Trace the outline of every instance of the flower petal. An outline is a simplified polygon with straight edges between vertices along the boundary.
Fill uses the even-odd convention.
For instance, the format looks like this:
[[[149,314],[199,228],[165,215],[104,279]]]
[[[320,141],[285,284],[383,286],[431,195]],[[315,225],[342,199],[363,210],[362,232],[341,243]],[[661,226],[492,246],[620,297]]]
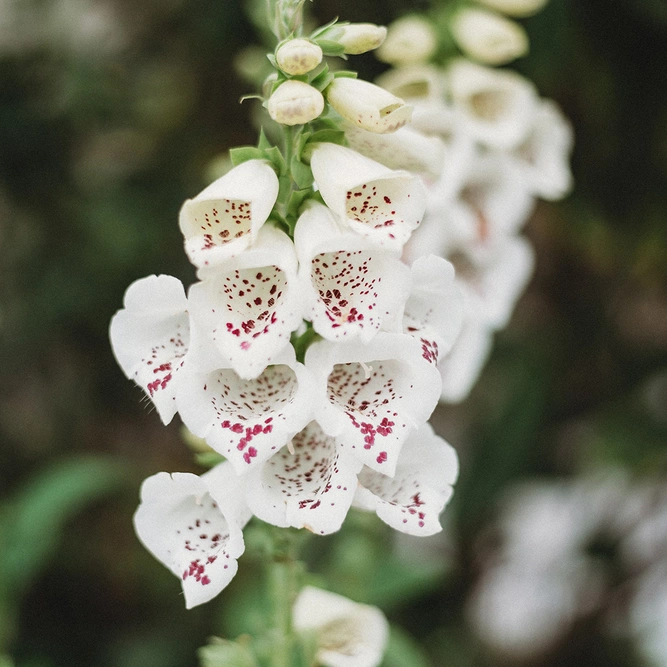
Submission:
[[[293,609],[293,621],[295,629],[302,632],[315,631],[318,650],[316,658],[318,663],[326,667],[376,667],[381,663],[389,633],[389,626],[384,615],[377,607],[361,604],[337,594],[313,587],[307,586],[302,589],[295,602]]]
[[[225,514],[225,510],[213,498],[203,478],[187,473],[159,473],[143,481],[141,493],[141,503],[134,517],[135,528],[139,538],[151,553],[181,579],[187,609],[208,601],[217,595],[231,580],[237,571],[237,558],[245,551],[241,527]]]
[[[270,226],[264,226],[260,232],[256,243],[242,254],[226,263],[207,279],[191,287],[189,297],[192,315],[197,325],[195,333],[213,341],[226,365],[230,366],[243,379],[255,379],[289,342],[290,334],[302,320],[302,298],[298,286],[296,257],[293,244],[285,234]]]
[[[248,471],[246,491],[248,504],[257,517],[272,524],[283,527],[307,528],[315,533],[328,534],[339,530],[350,507],[357,485],[357,476],[362,464],[352,457],[338,450],[335,439],[325,434],[317,422],[311,422],[293,438],[290,444],[282,449],[260,467]]]
[[[256,239],[258,232],[270,214],[277,198],[279,186],[277,175],[267,163],[260,160],[250,160],[239,165],[211,184],[195,197],[185,202],[179,214],[179,225],[185,238],[185,249],[192,263],[199,268],[212,267],[240,253]]]
[[[379,517],[386,523],[397,530],[413,535],[427,536],[439,532],[441,528],[438,517],[453,493],[452,486],[458,475],[458,461],[455,450],[443,439],[435,434],[430,424],[426,423],[410,435],[403,446],[393,479],[368,468],[363,469],[359,476],[360,487],[357,496],[360,505],[365,508],[373,505]]]
[[[440,376],[435,366],[424,359],[420,343],[411,336],[381,332],[367,345],[353,343],[335,344],[324,341],[313,344],[306,353],[306,366],[312,369],[321,388],[326,387],[328,401],[317,401],[316,417],[325,432],[335,436],[342,450],[351,452],[367,466],[389,475],[393,474],[401,447],[410,431],[428,419],[437,403],[441,387]]]
[[[366,130],[378,133],[392,133],[409,122],[413,108],[405,104],[403,100],[374,84],[363,80],[344,77],[335,79],[324,92],[329,103],[345,120]]]
[[[312,154],[311,165],[313,175],[325,203],[356,232],[369,237],[379,244],[396,251],[400,250],[411,234],[418,226],[424,214],[426,203],[426,191],[419,177],[405,171],[394,171],[347,148],[329,143],[323,143],[316,146]]]
[[[153,275],[134,282],[127,289],[124,301],[125,308],[117,312],[110,323],[110,338],[115,356],[126,376],[144,389],[154,404],[163,422],[169,424],[176,411],[176,386],[189,344],[190,332],[187,301],[183,286],[178,279],[165,275]]]
[[[410,270],[394,255],[380,250],[366,238],[340,228],[329,208],[314,203],[301,215],[295,229],[295,244],[300,267],[299,272],[304,296],[305,316],[311,320],[317,333],[330,340],[359,339],[369,341],[381,327],[390,329],[392,321],[399,319],[409,290]]]
[[[190,374],[185,378],[178,396],[179,412],[184,423],[194,434],[205,439],[210,446],[229,460],[238,474],[242,474],[252,466],[265,461],[305,426],[311,420],[313,380],[308,370],[296,361],[293,347],[289,344],[275,360],[275,365],[268,366],[256,379],[242,380],[232,369],[220,369],[204,374]]]
[[[420,340],[424,358],[432,363],[437,363],[442,356],[451,349],[460,331],[463,321],[464,295],[455,281],[454,268],[450,262],[434,255],[417,259],[412,266],[412,288],[410,296],[406,304],[403,323],[403,332]]]

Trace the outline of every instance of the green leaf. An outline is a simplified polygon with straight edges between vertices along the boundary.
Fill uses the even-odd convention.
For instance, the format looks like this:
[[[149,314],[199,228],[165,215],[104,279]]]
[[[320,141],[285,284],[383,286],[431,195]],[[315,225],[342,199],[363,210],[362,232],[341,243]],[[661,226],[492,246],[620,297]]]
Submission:
[[[287,175],[287,165],[282,153],[279,148],[275,146],[272,146],[264,150],[263,154],[265,159],[267,159],[272,162],[279,176]]]
[[[27,484],[10,506],[5,527],[5,543],[0,551],[0,574],[10,594],[21,594],[54,552],[66,522],[84,507],[121,486],[127,477],[127,470],[116,461],[98,457],[71,460],[55,465],[38,475]]]
[[[318,143],[332,143],[340,145],[345,145],[346,141],[344,131],[337,129],[324,129],[315,132],[311,135],[309,140],[311,144]]]
[[[316,39],[312,40],[322,49],[324,55],[338,57],[344,55],[344,47],[341,43],[327,39]]]
[[[287,207],[287,218],[294,221],[294,225],[289,229],[289,233],[293,236],[294,229],[293,229],[299,216],[301,206],[312,193],[310,189],[303,190],[295,190],[291,192]]]
[[[349,21],[342,22],[338,22],[338,17],[333,19],[333,20],[317,29],[311,34],[310,39],[312,41],[326,32],[330,32],[326,37],[331,37],[335,40],[339,39],[344,34],[343,27],[350,25]],[[332,29],[335,25],[336,29]]]
[[[247,161],[255,159],[265,159],[265,154],[261,149],[249,146],[243,146],[230,149],[229,154],[233,165],[236,166]]]
[[[339,70],[341,71],[337,71],[333,74],[334,78],[354,78],[356,79],[358,75],[357,72],[345,70]]]
[[[311,187],[313,183],[313,175],[310,167],[299,160],[297,156],[294,156],[291,161],[291,171],[292,177],[300,190],[306,189]]]
[[[262,150],[266,150],[272,147],[272,145],[266,136],[263,128],[261,128],[258,140],[258,148]]]
[[[240,643],[213,637],[210,644],[199,649],[198,652],[200,667],[258,667],[258,664],[252,652],[245,646]]]

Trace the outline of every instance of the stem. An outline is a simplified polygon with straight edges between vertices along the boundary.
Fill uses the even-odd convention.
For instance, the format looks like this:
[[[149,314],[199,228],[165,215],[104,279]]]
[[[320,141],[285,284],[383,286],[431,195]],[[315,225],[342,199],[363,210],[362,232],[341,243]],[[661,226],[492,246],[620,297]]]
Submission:
[[[299,589],[302,570],[302,565],[296,557],[296,544],[290,531],[283,529],[280,535],[276,534],[276,548],[274,556],[267,569],[268,588],[272,606],[272,630],[274,637],[270,659],[270,667],[292,667],[292,659],[296,643],[292,626],[292,609]]]

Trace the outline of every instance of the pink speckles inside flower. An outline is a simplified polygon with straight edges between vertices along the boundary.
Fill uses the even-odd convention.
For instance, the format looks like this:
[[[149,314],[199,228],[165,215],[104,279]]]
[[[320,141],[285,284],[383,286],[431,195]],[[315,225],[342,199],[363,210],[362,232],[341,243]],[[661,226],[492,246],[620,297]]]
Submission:
[[[239,474],[245,473],[249,467],[265,461],[310,421],[313,381],[305,367],[295,361],[293,349],[289,346],[279,360],[284,362],[267,367],[256,379],[243,380],[232,369],[218,369],[206,375],[200,374],[187,376],[179,396],[179,411],[186,426],[195,434],[206,439],[209,445],[228,459]]]
[[[237,559],[245,549],[240,525],[247,521],[247,509],[242,516],[236,514],[232,504],[222,508],[217,499],[212,496],[213,488],[220,484],[230,490],[234,483],[227,463],[201,477],[186,473],[159,473],[147,479],[142,486],[141,503],[134,517],[136,531],[145,546],[180,579],[188,608],[208,601],[227,585],[237,570]]]
[[[256,515],[266,521],[281,526],[305,527],[315,533],[326,534],[339,529],[347,513],[356,489],[356,475],[361,466],[355,459],[338,450],[335,440],[324,433],[316,422],[312,422],[293,437],[289,448],[284,447],[258,470],[248,474],[247,496],[248,504]]]
[[[250,202],[239,200],[222,199],[210,201],[192,202],[189,213],[193,224],[200,228],[201,250],[205,250],[226,244],[251,232],[252,215]]]

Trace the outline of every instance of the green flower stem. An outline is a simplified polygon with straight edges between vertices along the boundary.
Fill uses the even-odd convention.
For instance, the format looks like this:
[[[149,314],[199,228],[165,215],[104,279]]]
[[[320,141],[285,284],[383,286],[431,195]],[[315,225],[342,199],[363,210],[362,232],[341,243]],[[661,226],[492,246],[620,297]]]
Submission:
[[[292,609],[299,590],[303,571],[303,566],[297,557],[297,541],[290,530],[282,529],[281,533],[276,535],[274,557],[267,567],[267,584],[272,607],[272,633],[274,638],[270,660],[271,667],[292,667],[294,654],[297,644],[297,639],[293,632],[292,621]]]

